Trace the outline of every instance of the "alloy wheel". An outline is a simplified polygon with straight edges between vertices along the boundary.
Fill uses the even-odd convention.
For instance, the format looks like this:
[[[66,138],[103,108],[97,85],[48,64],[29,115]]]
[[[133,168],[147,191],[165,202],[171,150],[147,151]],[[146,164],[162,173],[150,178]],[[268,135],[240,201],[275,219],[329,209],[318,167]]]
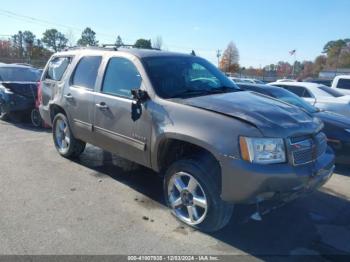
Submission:
[[[57,119],[55,130],[55,138],[57,146],[59,151],[64,152],[68,150],[70,145],[70,133],[68,125],[64,120],[60,118],[61,119]]]
[[[178,172],[172,176],[168,183],[168,201],[174,215],[182,221],[190,225],[196,225],[201,223],[206,217],[208,209],[208,203],[206,195],[202,187],[198,181],[191,175],[185,172]]]

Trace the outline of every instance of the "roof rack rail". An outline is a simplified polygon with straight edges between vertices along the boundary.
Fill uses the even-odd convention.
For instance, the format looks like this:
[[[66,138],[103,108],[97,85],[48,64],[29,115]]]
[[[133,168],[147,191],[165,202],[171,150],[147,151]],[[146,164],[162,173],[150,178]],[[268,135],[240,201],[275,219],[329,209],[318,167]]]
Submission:
[[[102,47],[107,48],[108,48],[112,47],[116,49],[121,48],[132,48],[141,49],[141,48],[134,46],[136,45],[126,44],[102,44]],[[151,47],[153,48],[149,48],[147,49],[161,51],[161,49],[157,48],[155,48]]]
[[[90,50],[111,50],[109,49],[104,47],[94,46],[74,46],[72,47],[68,47],[64,49],[64,51],[75,50],[79,50],[83,49]]]
[[[123,45],[115,44],[102,44],[102,46],[78,46],[68,47],[64,49],[64,51],[75,50],[79,50],[83,49],[90,50],[103,50],[118,51],[118,48],[139,48],[134,46],[136,45],[122,44]],[[154,50],[161,51],[161,49],[157,48],[149,48],[150,50]]]

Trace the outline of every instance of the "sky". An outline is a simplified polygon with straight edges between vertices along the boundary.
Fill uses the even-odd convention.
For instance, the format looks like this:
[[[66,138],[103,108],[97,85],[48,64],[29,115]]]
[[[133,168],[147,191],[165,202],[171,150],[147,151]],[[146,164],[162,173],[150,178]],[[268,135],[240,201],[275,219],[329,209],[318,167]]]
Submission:
[[[213,63],[217,64],[216,51],[225,49],[230,41],[234,42],[239,50],[241,66],[261,67],[280,61],[294,62],[294,57],[290,55],[289,51],[296,49],[296,59],[301,61],[306,60],[312,60],[322,52],[323,47],[328,41],[344,38],[350,38],[350,0],[171,0],[63,0],[55,1],[33,0],[29,1],[12,0],[2,2],[0,8],[0,37],[4,38],[15,33],[20,30],[31,30],[36,36],[41,38],[44,31],[50,28],[56,28],[73,40],[78,40],[83,29],[88,26],[94,30],[100,43],[114,43],[117,35],[121,35],[124,43],[133,44],[137,38],[155,39],[159,35],[163,40],[163,48],[173,51],[187,53],[194,49],[197,54],[209,60]]]

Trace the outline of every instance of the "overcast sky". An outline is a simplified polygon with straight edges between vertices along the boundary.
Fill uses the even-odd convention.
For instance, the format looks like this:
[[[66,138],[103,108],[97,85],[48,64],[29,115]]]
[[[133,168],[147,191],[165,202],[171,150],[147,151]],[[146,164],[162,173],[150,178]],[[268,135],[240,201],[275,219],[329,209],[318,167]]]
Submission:
[[[158,36],[162,36],[165,48],[172,51],[189,52],[193,49],[200,55],[216,64],[216,49],[224,50],[230,40],[234,41],[240,51],[240,65],[245,66],[262,66],[282,60],[292,62],[294,58],[289,55],[290,50],[297,49],[297,60],[312,60],[321,53],[323,46],[327,41],[342,38],[350,38],[350,0],[214,0],[124,0],[120,1],[112,0],[66,0],[52,1],[34,0],[28,1],[13,0],[0,3],[0,37],[13,34],[19,30],[30,30],[40,37],[46,28],[56,28],[77,41],[82,30],[87,26],[91,27],[96,33],[100,43],[114,43],[116,36],[120,34],[125,43],[134,43],[136,39],[141,38],[153,39]]]

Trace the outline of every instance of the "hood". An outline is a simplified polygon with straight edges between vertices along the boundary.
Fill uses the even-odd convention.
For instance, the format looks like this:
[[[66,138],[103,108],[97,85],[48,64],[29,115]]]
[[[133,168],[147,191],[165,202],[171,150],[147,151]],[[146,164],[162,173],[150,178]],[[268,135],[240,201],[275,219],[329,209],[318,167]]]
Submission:
[[[322,124],[320,120],[293,106],[275,99],[270,98],[266,96],[246,91],[247,92],[237,92],[203,96],[186,99],[181,100],[181,103],[191,106],[211,111],[242,120],[258,128],[264,136],[273,137],[290,137],[318,132],[322,128]]]
[[[350,130],[350,119],[347,117],[346,116],[331,112],[327,111],[319,111],[321,112],[314,113],[314,116],[319,118],[323,121],[325,125],[328,125],[337,126],[341,128],[349,128]]]

